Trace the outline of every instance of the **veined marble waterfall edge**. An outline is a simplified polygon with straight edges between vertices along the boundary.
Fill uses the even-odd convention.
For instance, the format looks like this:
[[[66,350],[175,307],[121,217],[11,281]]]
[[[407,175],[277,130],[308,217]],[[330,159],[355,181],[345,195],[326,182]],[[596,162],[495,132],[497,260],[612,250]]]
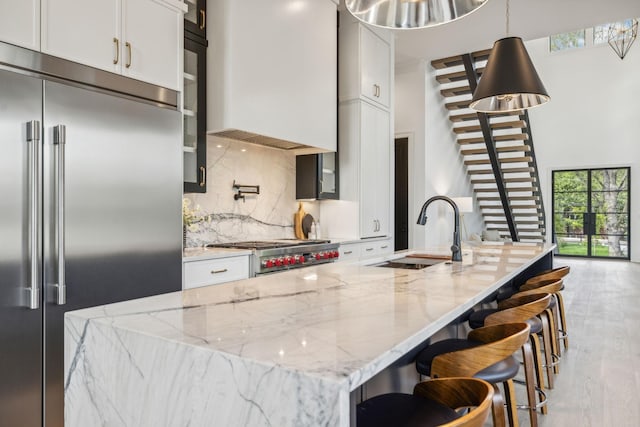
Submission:
[[[98,425],[115,426],[279,426],[348,426],[343,421],[349,419],[349,396],[348,385],[324,380],[227,354],[156,338],[114,327],[105,322],[66,316],[65,328],[65,427],[82,427]]]

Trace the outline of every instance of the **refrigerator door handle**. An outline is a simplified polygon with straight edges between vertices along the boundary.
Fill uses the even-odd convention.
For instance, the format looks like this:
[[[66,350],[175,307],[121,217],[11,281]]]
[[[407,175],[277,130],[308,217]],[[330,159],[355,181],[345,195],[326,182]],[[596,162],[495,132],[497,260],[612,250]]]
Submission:
[[[40,304],[40,291],[39,287],[40,275],[40,224],[42,223],[41,214],[41,205],[42,185],[41,181],[42,159],[42,147],[40,133],[40,121],[34,120],[26,123],[26,139],[30,146],[29,151],[29,167],[30,173],[29,178],[30,182],[29,189],[29,226],[30,280],[30,285],[25,289],[26,293],[26,298],[25,305],[29,308],[34,310],[39,308]]]
[[[54,287],[56,291],[56,304],[61,305],[66,304],[65,254],[65,157],[66,129],[66,125],[58,125],[53,128],[53,143],[56,149],[55,160],[55,206],[56,226],[57,264],[58,280]]]

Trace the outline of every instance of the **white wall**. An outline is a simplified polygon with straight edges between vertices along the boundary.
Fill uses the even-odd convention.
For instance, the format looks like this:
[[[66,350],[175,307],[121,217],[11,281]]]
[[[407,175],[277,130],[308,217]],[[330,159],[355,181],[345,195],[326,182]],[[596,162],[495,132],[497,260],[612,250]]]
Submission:
[[[425,246],[425,236],[423,228],[415,223],[419,210],[419,205],[425,201],[425,187],[426,183],[424,163],[425,159],[425,107],[424,96],[418,96],[425,93],[425,73],[426,62],[422,61],[395,69],[395,138],[408,137],[409,162],[408,166],[409,182],[408,200],[409,208],[409,248],[419,248]]]
[[[640,109],[637,104],[640,93],[640,45],[634,45],[623,61],[606,45],[553,53],[548,53],[548,38],[527,42],[527,48],[539,74],[551,97],[551,102],[529,111],[549,230],[551,229],[551,171],[560,169],[631,166],[631,256],[633,261],[640,261],[640,186]]]
[[[445,195],[451,197],[472,196],[472,190],[454,133],[444,105],[444,99],[439,92],[439,85],[435,79],[435,70],[425,61],[397,66],[395,79],[396,101],[395,135],[413,135],[413,149],[410,145],[409,212],[410,220],[414,214],[416,220],[423,203],[429,198],[435,195]],[[410,223],[410,247],[418,248],[451,244],[453,227],[453,216],[451,208],[445,203],[437,202],[427,209],[428,221],[424,227]],[[464,220],[469,233],[482,231],[482,220],[475,206],[475,213],[465,214]]]

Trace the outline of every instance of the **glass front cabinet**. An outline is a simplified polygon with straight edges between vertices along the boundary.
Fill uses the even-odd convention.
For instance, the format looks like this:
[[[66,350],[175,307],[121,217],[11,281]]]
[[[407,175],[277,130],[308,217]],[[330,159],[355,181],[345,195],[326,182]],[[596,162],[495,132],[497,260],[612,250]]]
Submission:
[[[206,61],[207,40],[186,30],[187,18],[185,21],[183,92],[183,127],[184,193],[206,193]]]
[[[334,151],[329,153],[302,155],[296,156],[296,199],[314,199],[318,200],[339,198],[338,187],[338,180],[337,155]]]

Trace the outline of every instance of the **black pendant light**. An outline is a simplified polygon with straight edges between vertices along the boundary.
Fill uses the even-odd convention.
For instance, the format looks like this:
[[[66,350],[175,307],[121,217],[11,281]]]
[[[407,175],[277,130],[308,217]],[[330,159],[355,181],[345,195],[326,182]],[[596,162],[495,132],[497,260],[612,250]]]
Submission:
[[[517,37],[506,37],[495,42],[470,104],[470,108],[480,112],[505,112],[531,108],[547,102],[550,98],[543,84],[538,75],[521,38]],[[507,34],[509,33],[509,0],[507,0],[506,16]]]

